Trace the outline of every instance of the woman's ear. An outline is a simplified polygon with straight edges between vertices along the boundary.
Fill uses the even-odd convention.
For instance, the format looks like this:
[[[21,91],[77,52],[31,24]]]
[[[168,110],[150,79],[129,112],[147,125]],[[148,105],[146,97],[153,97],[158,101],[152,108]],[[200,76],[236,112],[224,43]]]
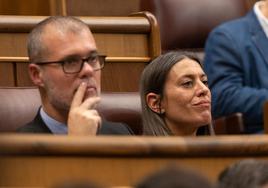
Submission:
[[[160,95],[156,94],[151,92],[152,93],[148,93],[146,96],[146,102],[150,109],[155,112],[159,114],[162,113],[161,107],[160,102],[161,104],[161,100]]]
[[[28,69],[30,77],[33,83],[37,86],[42,86],[40,87],[44,86],[43,81],[42,71],[41,70],[39,66],[35,64],[31,64],[31,63],[28,65]]]

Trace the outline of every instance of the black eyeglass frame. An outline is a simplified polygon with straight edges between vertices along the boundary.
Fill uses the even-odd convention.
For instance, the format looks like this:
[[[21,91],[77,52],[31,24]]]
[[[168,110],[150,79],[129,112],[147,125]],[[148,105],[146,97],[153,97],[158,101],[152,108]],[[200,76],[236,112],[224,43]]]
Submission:
[[[66,72],[65,67],[64,69],[64,64],[68,61],[66,60],[54,61],[42,62],[38,62],[32,64],[34,64],[42,66],[44,65],[53,64],[60,64],[64,73],[67,74],[74,74],[79,73],[82,69],[84,65],[84,63],[88,63],[90,66],[90,62],[89,60],[94,56],[90,56],[86,58],[81,58],[80,61],[82,62],[80,67],[78,71],[72,72]],[[105,55],[97,55],[99,63],[100,63],[100,67],[98,68],[96,68],[92,67],[94,71],[96,71],[101,70],[104,66],[106,62],[105,60],[107,56]]]

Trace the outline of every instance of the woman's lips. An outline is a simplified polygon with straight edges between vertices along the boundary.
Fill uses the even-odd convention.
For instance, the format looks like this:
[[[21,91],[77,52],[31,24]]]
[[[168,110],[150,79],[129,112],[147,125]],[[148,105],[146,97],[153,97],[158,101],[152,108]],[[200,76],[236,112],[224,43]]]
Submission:
[[[211,104],[211,102],[207,100],[204,100],[200,101],[196,103],[193,104],[194,107],[205,108],[210,108]]]

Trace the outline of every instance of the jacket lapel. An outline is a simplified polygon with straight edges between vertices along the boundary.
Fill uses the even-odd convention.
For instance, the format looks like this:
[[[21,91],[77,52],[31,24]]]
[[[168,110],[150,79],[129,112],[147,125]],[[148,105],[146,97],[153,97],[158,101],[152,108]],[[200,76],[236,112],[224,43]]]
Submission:
[[[265,34],[254,12],[255,11],[251,11],[247,16],[249,17],[249,26],[251,34],[251,38],[252,38],[254,44],[259,51],[261,55],[262,55],[266,62],[267,64],[268,62],[268,39]]]

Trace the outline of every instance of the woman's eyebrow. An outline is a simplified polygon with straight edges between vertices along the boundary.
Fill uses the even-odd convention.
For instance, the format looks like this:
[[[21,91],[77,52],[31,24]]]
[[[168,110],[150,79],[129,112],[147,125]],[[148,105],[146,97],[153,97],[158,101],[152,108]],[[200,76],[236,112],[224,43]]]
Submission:
[[[208,78],[206,77],[208,76],[204,73],[199,76],[204,77]]]
[[[184,74],[178,77],[181,78],[192,78],[196,76],[193,74]]]
[[[179,78],[190,78],[200,77],[204,78],[202,77],[206,77],[208,76],[204,73],[198,75],[194,74],[185,74],[178,77]]]

